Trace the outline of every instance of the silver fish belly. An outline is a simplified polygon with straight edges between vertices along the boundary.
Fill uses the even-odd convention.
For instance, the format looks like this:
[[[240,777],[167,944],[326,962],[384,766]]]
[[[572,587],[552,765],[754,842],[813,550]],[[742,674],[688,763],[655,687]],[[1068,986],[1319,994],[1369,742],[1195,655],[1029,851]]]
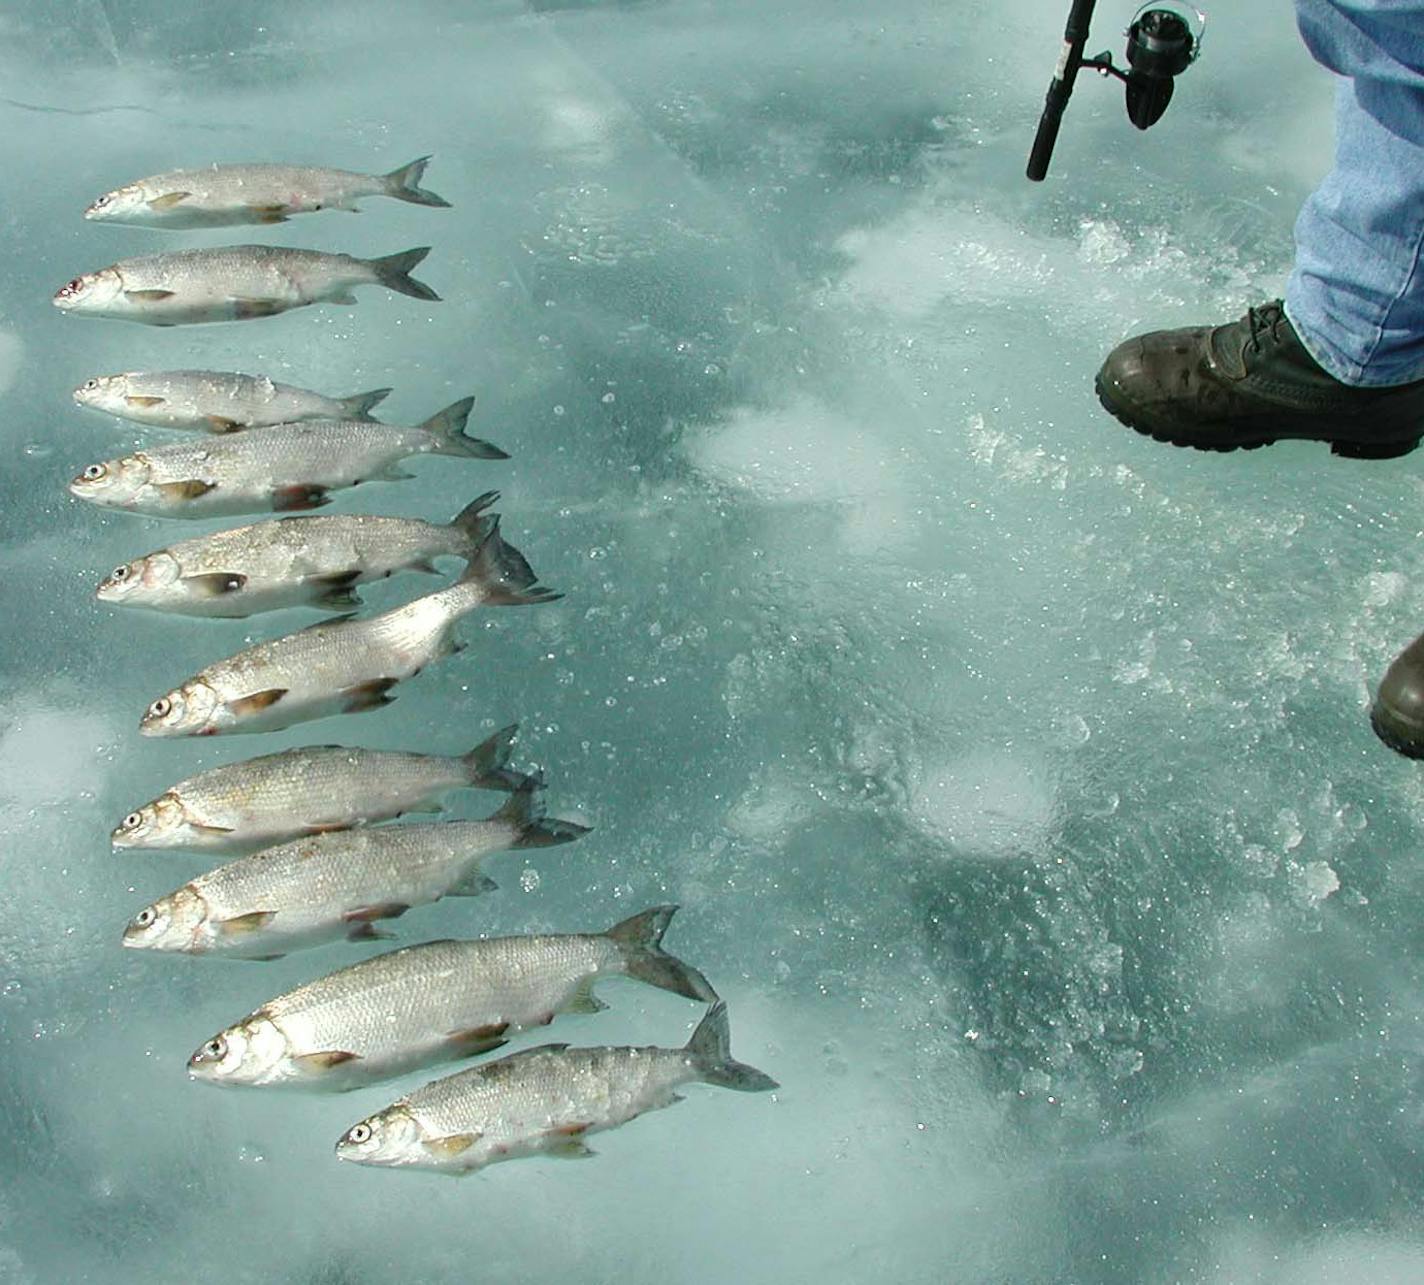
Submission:
[[[333,491],[376,479],[401,480],[414,476],[399,468],[400,460],[423,453],[485,459],[508,458],[499,448],[463,433],[474,399],[466,397],[417,426],[405,427],[367,421],[314,421],[257,428],[225,436],[180,442],[91,465],[70,482],[70,494],[99,506],[174,518],[203,518],[266,511],[300,511],[323,506]]]
[[[472,560],[491,529],[495,516],[485,513],[499,492],[488,492],[474,500],[446,526],[413,519],[359,515],[293,517],[260,523],[176,543],[115,568],[97,587],[96,597],[111,604],[200,617],[240,618],[297,605],[344,612],[361,604],[354,587],[404,570],[436,573],[435,560],[445,556]]]
[[[681,1085],[700,1081],[749,1093],[778,1087],[768,1076],[731,1058],[725,1006],[720,1002],[710,1009],[685,1048],[631,1047],[574,1048],[550,1044],[464,1070],[427,1085],[349,1129],[336,1146],[339,1158],[371,1165],[426,1168],[461,1174],[502,1161],[537,1154],[578,1158],[591,1154],[583,1139],[679,1101]]]
[[[236,860],[200,876],[139,912],[125,929],[123,941],[128,948],[266,959],[344,936],[361,939],[377,936],[372,924],[450,895],[474,896],[494,889],[494,884],[479,871],[482,859],[498,851],[563,844],[586,834],[586,827],[542,817],[541,781],[532,778],[511,795],[509,802],[489,819],[364,828],[321,834],[272,847]]]
[[[475,1055],[498,1047],[523,1030],[549,1023],[560,1013],[593,1012],[606,1007],[592,996],[593,983],[605,975],[635,976],[695,999],[716,999],[702,975],[661,950],[659,942],[676,907],[660,907],[630,918],[604,934],[522,936],[470,941],[441,940],[408,947],[344,968],[275,998],[204,1043],[188,1061],[191,1078],[219,1085],[285,1085],[341,1092],[435,1063]]]
[[[344,397],[330,397],[262,376],[201,370],[126,372],[92,377],[74,390],[73,397],[78,404],[136,422],[166,428],[222,433],[257,427],[317,419],[342,420],[370,418],[370,413],[391,390],[386,388]]]
[[[186,250],[127,259],[73,279],[54,294],[53,303],[63,311],[162,326],[248,319],[269,316],[316,303],[355,304],[354,288],[372,283],[421,299],[438,300],[438,294],[409,274],[425,257],[429,246],[371,260],[318,251],[254,245],[243,245],[206,250]]]
[[[418,186],[430,157],[425,156],[385,174],[369,174],[324,167],[259,164],[215,165],[199,169],[177,170],[140,179],[99,196],[85,211],[86,219],[150,227],[179,229],[279,223],[294,214],[330,209],[356,212],[360,198],[380,195],[427,206],[448,207],[448,201]]]
[[[515,724],[492,735],[465,755],[452,757],[332,746],[302,747],[221,766],[176,783],[155,798],[128,813],[110,836],[115,850],[158,850],[181,849],[230,854],[248,852],[303,836],[389,820],[406,812],[440,812],[443,794],[457,788],[513,791],[527,778],[507,767]]]
[[[174,736],[274,730],[331,714],[375,709],[391,702],[390,689],[458,648],[451,636],[454,624],[479,605],[528,605],[550,601],[559,596],[537,586],[528,562],[499,536],[497,519],[459,582],[370,619],[335,619],[246,649],[203,670],[150,705],[139,726],[145,736]]]

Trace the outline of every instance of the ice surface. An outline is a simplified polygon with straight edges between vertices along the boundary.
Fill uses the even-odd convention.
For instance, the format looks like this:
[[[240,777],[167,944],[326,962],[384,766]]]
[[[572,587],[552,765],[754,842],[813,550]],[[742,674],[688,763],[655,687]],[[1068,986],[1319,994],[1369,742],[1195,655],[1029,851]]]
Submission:
[[[0,1281],[361,1283],[394,1281],[1401,1282],[1421,1276],[1420,944],[1424,791],[1417,767],[1384,752],[1363,719],[1369,688],[1424,615],[1417,554],[1423,493],[1414,461],[1349,465],[1305,444],[1221,459],[1173,452],[1121,430],[1093,402],[1090,377],[1107,348],[1136,327],[1227,317],[1281,288],[1295,207],[1328,162],[1331,86],[1292,30],[1288,6],[1220,6],[1207,51],[1160,127],[1137,135],[1112,88],[1081,79],[1048,184],[1031,188],[1021,171],[1067,6],[789,0],[188,5],[0,0],[6,273],[0,292],[0,436],[9,462],[0,565],[6,587],[0,704],[0,1125]],[[201,1040],[271,995],[372,949],[335,946],[264,965],[147,958],[117,945],[124,919],[204,865],[181,855],[109,855],[106,832],[130,807],[198,768],[309,740],[457,751],[518,718],[518,761],[548,770],[552,810],[597,826],[580,844],[493,859],[499,894],[412,911],[399,938],[602,926],[657,901],[684,905],[668,941],[728,997],[736,1053],[783,1082],[775,1096],[689,1089],[685,1103],[598,1139],[588,1165],[524,1161],[460,1182],[338,1165],[330,1150],[341,1130],[413,1081],[334,1099],[220,1091],[186,1082],[182,1061]],[[153,437],[72,407],[69,390],[96,372],[168,365],[247,369],[335,394],[393,384],[387,417],[411,422],[473,391],[473,429],[512,452],[508,465],[418,459],[416,482],[362,487],[338,508],[443,517],[497,485],[507,532],[563,602],[468,621],[469,650],[413,681],[391,709],[257,739],[155,743],[136,736],[143,705],[207,661],[311,617],[215,622],[109,611],[90,596],[109,567],[179,536],[179,527],[83,507],[63,487],[84,464]],[[226,239],[380,253],[431,243],[425,275],[446,303],[379,296],[259,322],[164,331],[60,316],[47,297],[74,272],[154,249]],[[120,181],[183,164],[274,159],[388,169],[428,150],[445,212],[380,201],[267,229],[169,234],[84,223],[83,205]],[[680,1042],[697,1015],[676,998],[612,982],[609,1013],[560,1020],[554,1039]],[[1131,6],[1102,3],[1093,44],[1114,44]],[[366,591],[375,608],[417,591],[405,578]],[[489,810],[489,795],[452,799],[457,816]]]

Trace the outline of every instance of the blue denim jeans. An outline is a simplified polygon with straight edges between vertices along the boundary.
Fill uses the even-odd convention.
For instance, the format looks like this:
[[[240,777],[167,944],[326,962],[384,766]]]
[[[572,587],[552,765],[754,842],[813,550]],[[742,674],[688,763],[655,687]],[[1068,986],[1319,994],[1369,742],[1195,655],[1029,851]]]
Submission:
[[[1298,26],[1314,58],[1342,77],[1337,90],[1335,167],[1306,202],[1296,223],[1296,262],[1286,290],[1286,311],[1309,352],[1330,373],[1351,386],[1389,386],[1424,378],[1424,0],[1296,0]]]

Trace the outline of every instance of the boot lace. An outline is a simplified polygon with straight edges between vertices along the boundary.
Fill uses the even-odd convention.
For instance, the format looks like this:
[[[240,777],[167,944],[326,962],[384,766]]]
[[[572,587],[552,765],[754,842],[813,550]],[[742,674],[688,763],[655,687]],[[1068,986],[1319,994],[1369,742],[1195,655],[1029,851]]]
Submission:
[[[1254,352],[1260,352],[1267,334],[1273,343],[1281,342],[1280,328],[1287,321],[1281,300],[1275,300],[1261,306],[1248,309],[1247,320],[1249,331],[1248,347]]]

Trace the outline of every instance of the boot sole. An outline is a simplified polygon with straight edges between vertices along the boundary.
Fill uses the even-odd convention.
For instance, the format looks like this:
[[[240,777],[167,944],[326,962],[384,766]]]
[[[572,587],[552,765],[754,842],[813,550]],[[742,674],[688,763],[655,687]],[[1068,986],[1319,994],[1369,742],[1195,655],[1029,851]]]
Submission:
[[[1371,727],[1380,741],[1392,750],[1408,758],[1417,760],[1424,759],[1424,739],[1406,739],[1381,719],[1377,710],[1372,708],[1370,712]]]
[[[1105,410],[1123,425],[1142,435],[1165,444],[1208,452],[1225,453],[1237,450],[1254,450],[1284,440],[1303,440],[1320,441],[1328,444],[1332,454],[1345,458],[1379,460],[1399,458],[1412,452],[1420,445],[1421,437],[1403,438],[1392,441],[1370,443],[1337,439],[1323,435],[1316,437],[1294,437],[1287,434],[1273,435],[1227,441],[1201,441],[1146,426],[1129,417],[1128,413],[1113,402],[1101,379],[1096,378],[1095,388],[1099,402]]]

